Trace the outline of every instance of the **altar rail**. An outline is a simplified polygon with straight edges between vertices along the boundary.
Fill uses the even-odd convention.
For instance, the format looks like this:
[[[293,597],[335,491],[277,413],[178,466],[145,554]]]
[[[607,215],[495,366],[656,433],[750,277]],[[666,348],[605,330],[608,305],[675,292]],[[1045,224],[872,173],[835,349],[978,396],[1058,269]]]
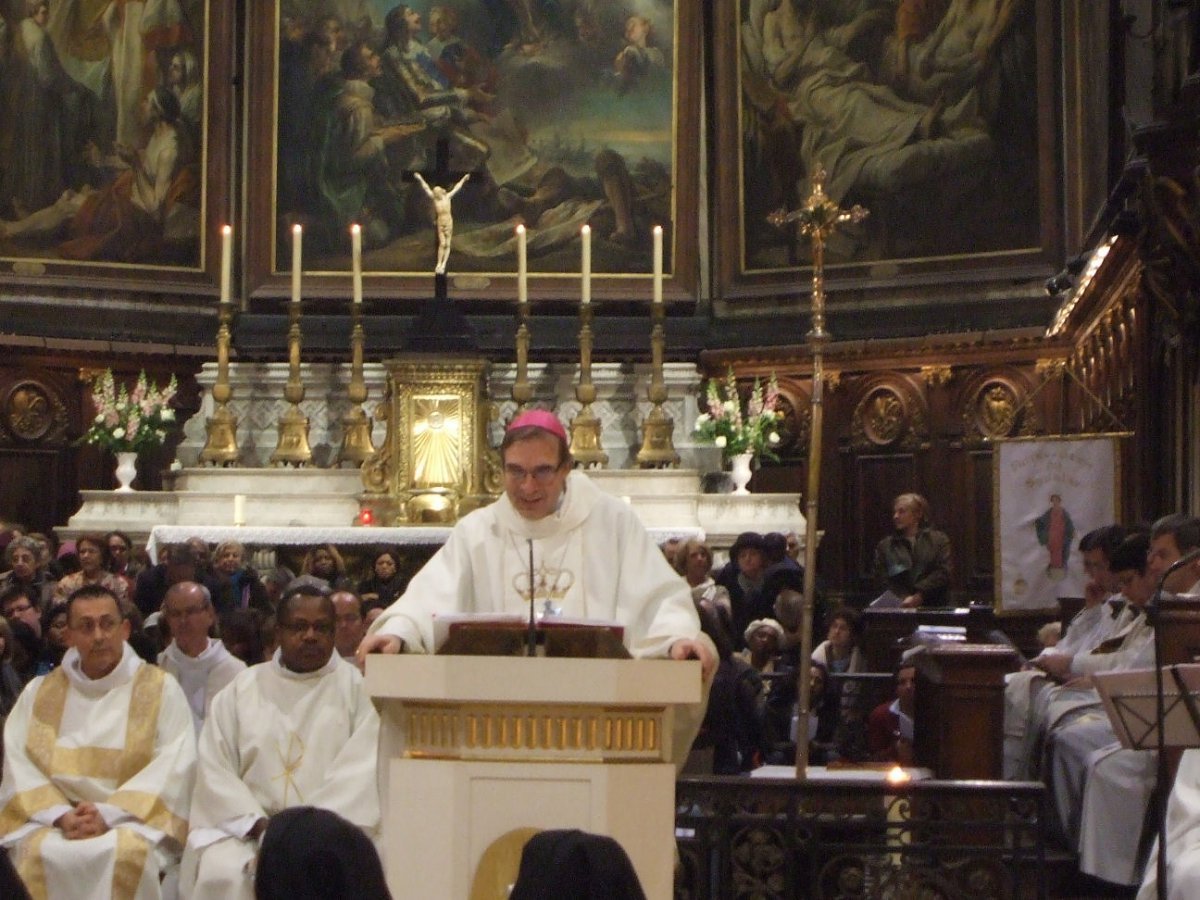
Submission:
[[[1014,900],[1046,897],[1044,787],[1038,783],[975,781],[926,781],[897,786],[837,780],[811,781],[707,777],[678,779],[676,787],[676,832],[680,863],[677,868],[674,895],[679,900],[735,900],[739,898],[831,900],[837,898],[930,897],[968,900]]]

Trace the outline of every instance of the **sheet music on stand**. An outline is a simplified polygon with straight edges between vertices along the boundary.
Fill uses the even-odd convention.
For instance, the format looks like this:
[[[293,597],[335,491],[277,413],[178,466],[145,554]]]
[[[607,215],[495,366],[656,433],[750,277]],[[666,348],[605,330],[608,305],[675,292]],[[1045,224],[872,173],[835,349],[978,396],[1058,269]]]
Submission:
[[[902,607],[902,598],[889,589],[886,589],[883,593],[869,604],[867,608],[878,609],[893,609]]]
[[[1127,671],[1095,673],[1093,680],[1115,732],[1123,747],[1136,750],[1157,750],[1158,738],[1155,669],[1139,669]],[[1200,664],[1163,666],[1165,744],[1167,748],[1200,748]]]

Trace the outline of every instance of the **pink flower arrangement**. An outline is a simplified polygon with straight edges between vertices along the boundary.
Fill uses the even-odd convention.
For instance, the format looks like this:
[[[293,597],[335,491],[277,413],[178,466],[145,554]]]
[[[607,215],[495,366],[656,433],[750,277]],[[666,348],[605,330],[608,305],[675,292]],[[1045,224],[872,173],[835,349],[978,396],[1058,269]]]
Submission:
[[[115,453],[126,452],[138,452],[161,445],[167,436],[167,428],[174,420],[174,411],[169,404],[177,392],[177,382],[173,375],[165,388],[159,389],[142,370],[132,392],[123,385],[117,387],[110,368],[94,381],[92,395],[96,416],[81,442],[101,446]]]
[[[757,378],[744,410],[734,374],[730,368],[724,381],[723,391],[717,379],[708,380],[705,396],[707,410],[698,416],[694,430],[697,438],[721,448],[724,457],[729,458],[747,452],[775,460],[774,446],[780,442],[778,424],[783,415],[779,408],[779,391],[776,377],[772,375],[765,388]]]

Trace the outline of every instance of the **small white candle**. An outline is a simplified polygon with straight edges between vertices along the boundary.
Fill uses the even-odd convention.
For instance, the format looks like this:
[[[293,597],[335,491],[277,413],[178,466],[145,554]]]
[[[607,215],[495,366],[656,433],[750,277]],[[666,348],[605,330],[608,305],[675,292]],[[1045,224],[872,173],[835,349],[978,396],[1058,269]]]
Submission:
[[[244,526],[246,523],[245,510],[245,503],[246,499],[245,495],[240,494],[236,494],[233,499],[233,520],[235,526]]]
[[[353,296],[353,302],[360,305],[363,299],[362,292],[361,227],[356,223],[351,226],[352,250]]]
[[[591,231],[590,226],[584,225],[581,230],[581,269],[582,275],[581,298],[581,305],[590,304],[591,286]]]
[[[299,303],[301,299],[302,246],[302,226],[297,224],[292,227],[293,242],[292,249],[292,265],[291,298],[292,302]]]
[[[221,259],[220,282],[220,301],[227,304],[230,300],[231,292],[232,242],[232,227],[226,223],[221,230]]]
[[[525,225],[521,224],[516,227],[518,266],[518,301],[523,304],[528,300],[527,271],[527,238]]]
[[[663,246],[662,242],[663,234],[662,227],[656,225],[653,230],[653,302],[657,304],[663,301],[662,285],[663,271]]]

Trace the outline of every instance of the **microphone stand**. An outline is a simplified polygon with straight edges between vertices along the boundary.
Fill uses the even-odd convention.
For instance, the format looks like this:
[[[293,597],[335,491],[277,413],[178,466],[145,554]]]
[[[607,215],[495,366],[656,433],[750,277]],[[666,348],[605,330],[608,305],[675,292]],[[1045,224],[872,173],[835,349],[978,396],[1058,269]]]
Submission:
[[[537,635],[535,608],[535,584],[533,539],[527,539],[529,555],[529,614],[526,647],[526,657],[536,657]]]

